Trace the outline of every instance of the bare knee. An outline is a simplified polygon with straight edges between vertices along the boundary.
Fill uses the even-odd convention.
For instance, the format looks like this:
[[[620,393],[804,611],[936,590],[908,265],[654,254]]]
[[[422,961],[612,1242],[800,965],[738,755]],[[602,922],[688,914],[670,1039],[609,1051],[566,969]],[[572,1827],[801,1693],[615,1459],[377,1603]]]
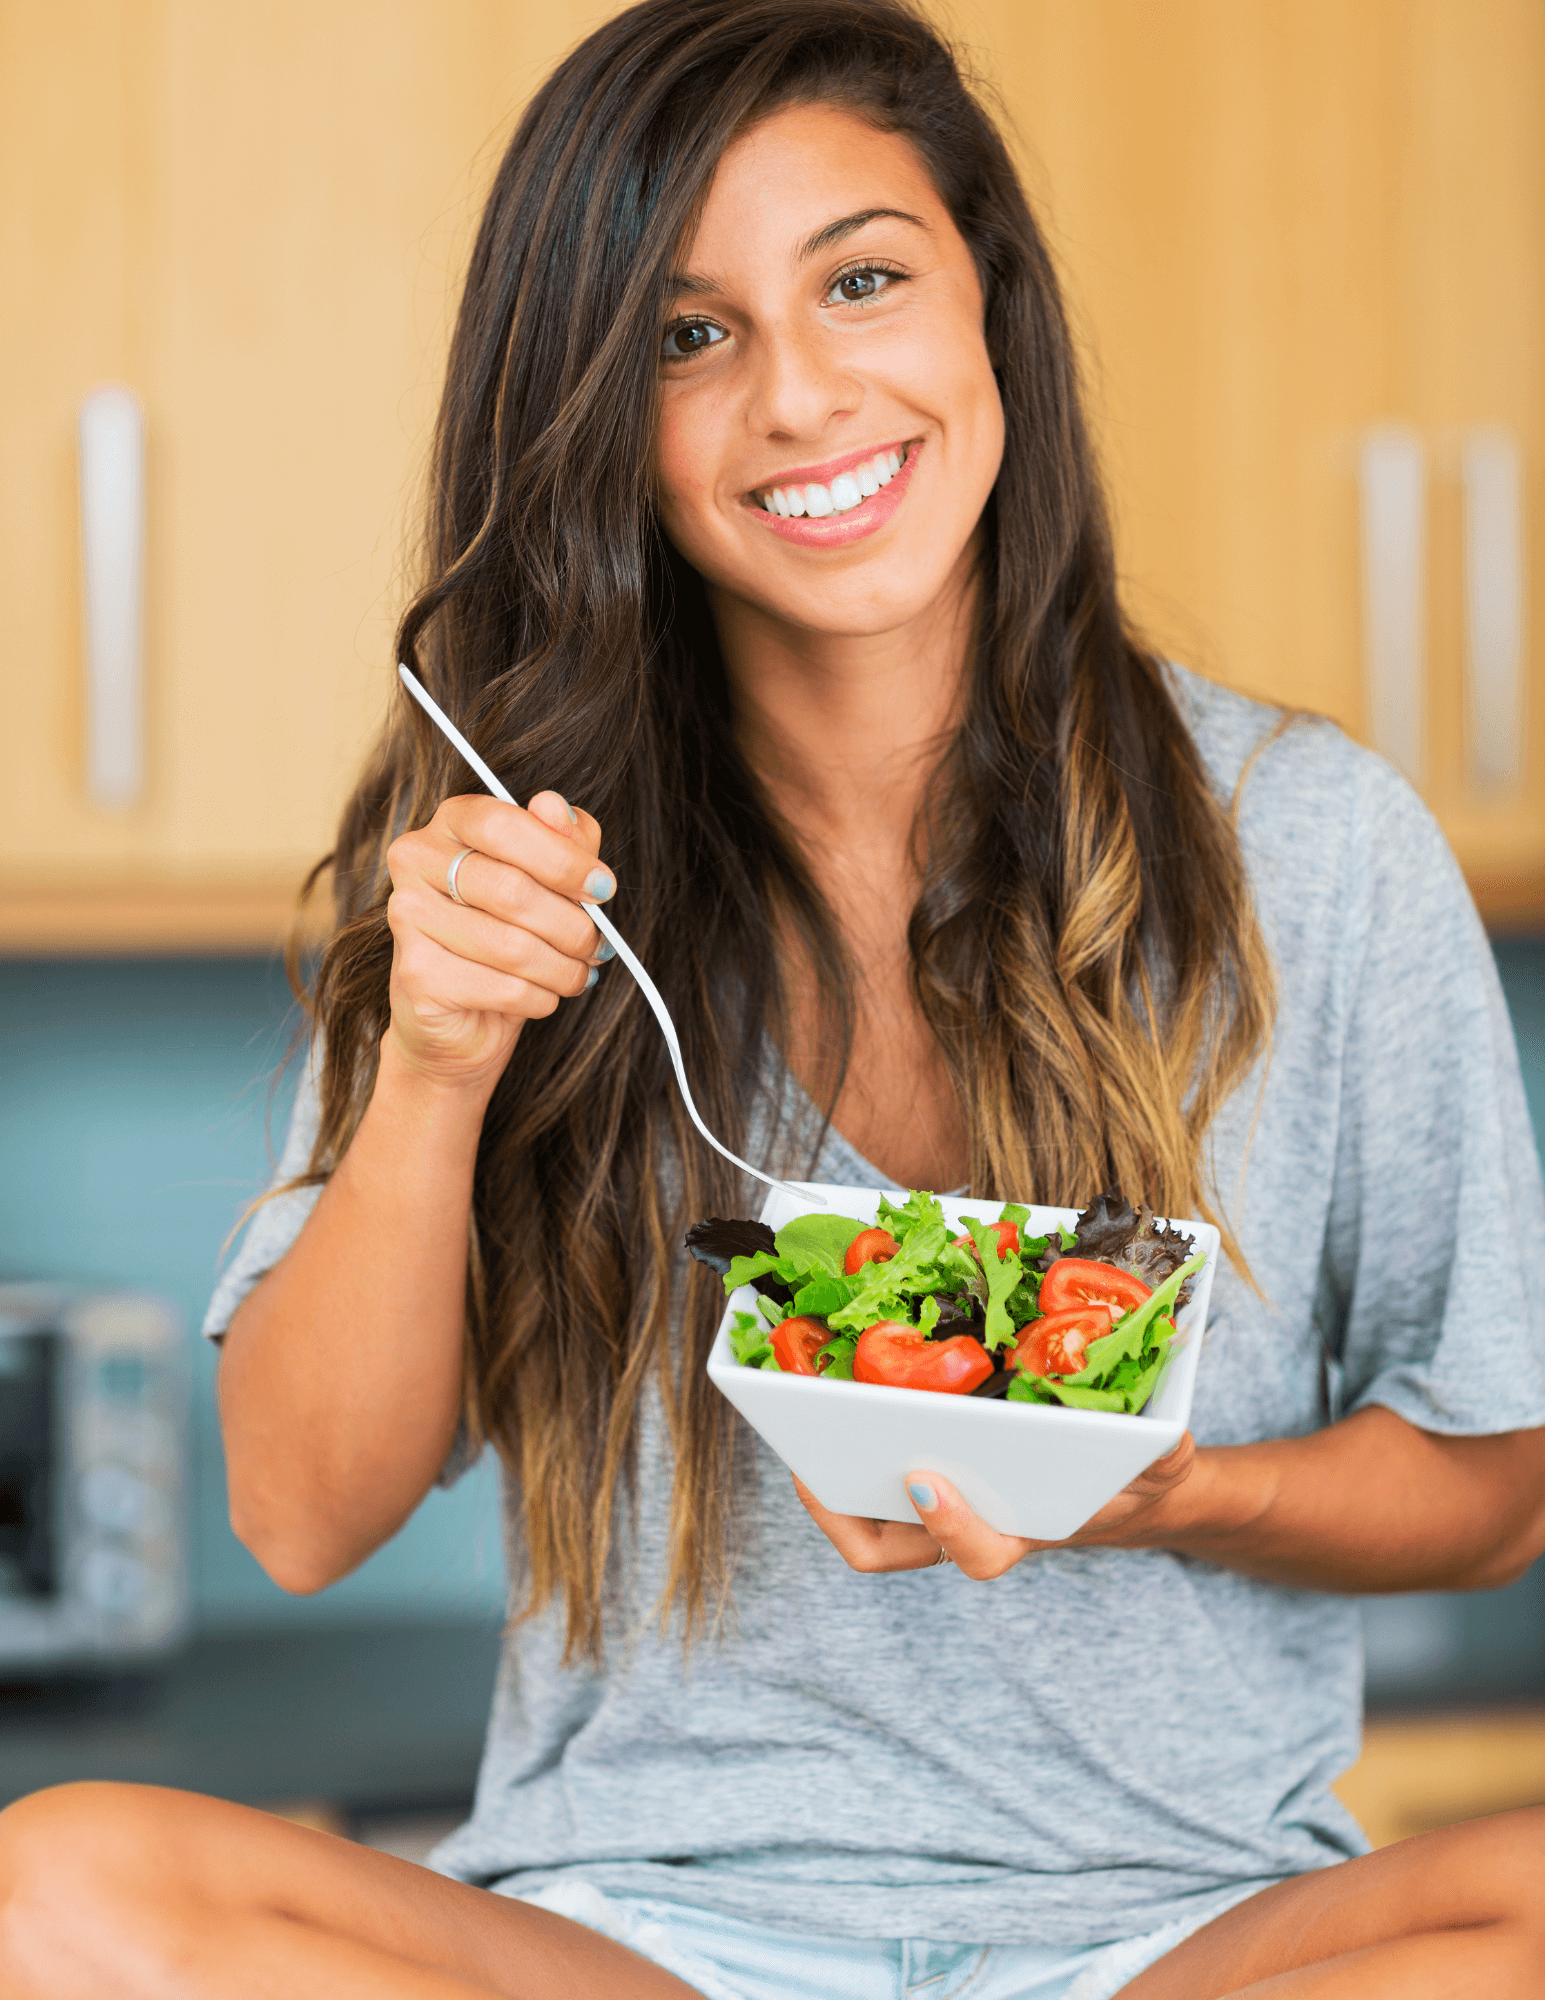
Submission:
[[[171,1902],[159,1835],[178,1795],[136,1786],[81,1782],[34,1793],[0,1812],[0,1990],[8,1995],[65,1994],[90,1990],[91,1979],[151,1943],[146,1931],[165,1923]]]

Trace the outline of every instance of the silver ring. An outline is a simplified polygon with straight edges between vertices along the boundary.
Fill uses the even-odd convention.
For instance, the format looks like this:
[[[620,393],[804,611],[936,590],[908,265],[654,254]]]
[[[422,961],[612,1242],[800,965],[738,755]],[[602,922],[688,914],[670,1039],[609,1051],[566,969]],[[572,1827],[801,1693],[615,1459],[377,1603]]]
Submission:
[[[469,907],[459,893],[457,879],[460,868],[465,859],[477,850],[468,847],[459,851],[448,865],[446,876],[447,893],[453,901],[465,907]]]
[[[932,1566],[936,1567],[951,1563],[953,1559],[946,1550],[941,1547],[939,1554]]]

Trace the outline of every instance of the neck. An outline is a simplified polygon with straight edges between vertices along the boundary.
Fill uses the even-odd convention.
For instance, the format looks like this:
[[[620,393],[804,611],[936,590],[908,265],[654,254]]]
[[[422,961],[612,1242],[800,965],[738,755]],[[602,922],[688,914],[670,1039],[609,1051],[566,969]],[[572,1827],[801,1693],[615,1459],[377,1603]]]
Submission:
[[[731,690],[737,739],[743,755],[775,801],[780,815],[803,846],[882,866],[909,865],[912,834],[926,788],[959,720],[976,596],[976,549],[966,549],[945,591],[917,616],[892,629],[858,635],[815,632],[790,626],[743,599],[710,590],[710,599]]]

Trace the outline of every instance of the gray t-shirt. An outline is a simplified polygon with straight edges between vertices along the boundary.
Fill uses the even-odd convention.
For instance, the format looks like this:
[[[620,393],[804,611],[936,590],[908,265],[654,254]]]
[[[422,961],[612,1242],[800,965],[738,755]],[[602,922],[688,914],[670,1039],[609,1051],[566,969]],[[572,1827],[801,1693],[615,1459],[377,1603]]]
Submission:
[[[1264,1583],[1169,1551],[1057,1551],[1034,1556],[988,1585],[946,1568],[874,1577],[852,1573],[803,1512],[783,1465],[759,1442],[748,1539],[728,1628],[689,1657],[650,1617],[663,1581],[670,1455],[655,1409],[641,1441],[639,1533],[628,1544],[621,1616],[606,1670],[561,1666],[562,1622],[548,1613],[507,1637],[473,1818],[437,1852],[446,1873],[519,1892],[574,1873],[616,1893],[664,1897],[776,1926],[827,1934],[1077,1946],[1207,1917],[1250,1888],[1363,1851],[1366,1841],[1328,1788],[1359,1752],[1362,1656],[1355,1602]],[[1193,1431],[1203,1447],[1301,1435],[1374,1402],[1438,1434],[1483,1434],[1545,1424],[1545,1332],[1534,1271],[1545,1255],[1545,1203],[1507,1015],[1484,934],[1439,829],[1402,779],[1327,723],[1305,723],[1269,745],[1245,783],[1240,828],[1258,908],[1279,974],[1280,1006],[1270,1063],[1227,1104],[1214,1130],[1215,1178],[1265,1298],[1220,1269],[1194,1398]],[[1181,672],[1178,694],[1222,796],[1277,713]],[[255,1222],[210,1308],[213,1333],[301,1227],[310,1198],[277,1199]],[[885,1177],[832,1134],[813,1177],[885,1186]],[[284,1171],[304,1159],[314,1107],[303,1091]],[[1017,1189],[1024,1199],[1059,1200],[1070,1190]]]

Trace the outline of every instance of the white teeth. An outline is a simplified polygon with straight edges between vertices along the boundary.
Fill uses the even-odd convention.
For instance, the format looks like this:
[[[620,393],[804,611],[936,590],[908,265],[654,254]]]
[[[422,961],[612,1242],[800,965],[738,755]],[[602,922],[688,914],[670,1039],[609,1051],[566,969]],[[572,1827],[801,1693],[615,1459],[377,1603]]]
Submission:
[[[820,518],[852,510],[891,482],[906,461],[910,447],[881,453],[834,478],[829,487],[816,483],[795,487],[766,489],[756,496],[764,510],[783,518]]]

